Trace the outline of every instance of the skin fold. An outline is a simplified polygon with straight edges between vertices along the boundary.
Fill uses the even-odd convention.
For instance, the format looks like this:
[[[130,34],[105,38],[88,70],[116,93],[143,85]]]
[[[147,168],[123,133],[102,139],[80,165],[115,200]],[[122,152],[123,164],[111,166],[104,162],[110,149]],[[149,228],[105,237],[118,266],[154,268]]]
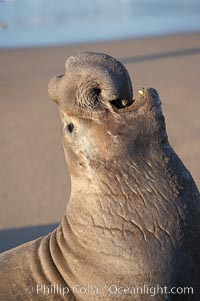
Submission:
[[[190,174],[169,144],[159,96],[154,88],[144,88],[140,90],[137,97],[133,99],[132,86],[128,72],[122,64],[108,55],[88,52],[68,59],[65,66],[66,70],[64,75],[55,77],[49,82],[49,95],[58,105],[62,123],[62,139],[65,156],[70,171],[72,184],[71,196],[67,203],[66,212],[58,228],[49,235],[0,254],[0,300],[71,300],[83,301],[104,300],[167,301],[200,301],[200,234],[200,199],[198,190]],[[170,288],[193,287],[193,293],[187,294],[169,293]],[[146,293],[132,293],[136,287],[157,288],[157,293],[152,297],[153,291]],[[165,293],[160,290],[165,287],[169,290]],[[54,293],[48,293],[48,288],[54,289]],[[46,287],[46,291],[40,289],[39,285]]]

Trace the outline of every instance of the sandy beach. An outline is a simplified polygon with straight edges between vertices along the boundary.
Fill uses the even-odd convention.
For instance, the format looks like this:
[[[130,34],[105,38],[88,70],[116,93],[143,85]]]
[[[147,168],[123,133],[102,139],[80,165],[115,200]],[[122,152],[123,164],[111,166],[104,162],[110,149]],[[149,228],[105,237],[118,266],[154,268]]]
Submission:
[[[70,56],[83,51],[91,51],[104,52],[117,58],[125,64],[131,76],[135,93],[143,86],[151,86],[157,89],[162,101],[169,139],[171,144],[192,174],[199,188],[200,186],[199,168],[200,156],[200,101],[199,94],[200,62],[200,34],[187,34],[152,38],[119,41],[108,43],[95,43],[58,47],[0,50],[0,122],[1,126],[0,147],[1,168],[0,173],[0,210],[1,214],[0,223],[0,244],[6,244],[5,229],[28,227],[30,234],[27,239],[31,239],[31,233],[33,226],[53,224],[59,222],[65,210],[66,202],[70,193],[70,179],[62,149],[60,134],[60,121],[56,105],[47,96],[47,85],[52,76],[64,73],[64,61]],[[38,235],[43,233],[39,230]]]

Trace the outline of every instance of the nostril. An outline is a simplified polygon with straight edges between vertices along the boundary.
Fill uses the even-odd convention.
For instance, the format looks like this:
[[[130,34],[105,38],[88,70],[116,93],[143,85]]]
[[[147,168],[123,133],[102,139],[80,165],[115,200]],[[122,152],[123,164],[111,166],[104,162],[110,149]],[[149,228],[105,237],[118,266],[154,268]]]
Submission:
[[[93,91],[97,96],[99,96],[101,92],[101,89],[97,88],[94,88]]]
[[[71,133],[73,132],[74,128],[74,124],[73,123],[69,123],[67,126],[67,130]]]

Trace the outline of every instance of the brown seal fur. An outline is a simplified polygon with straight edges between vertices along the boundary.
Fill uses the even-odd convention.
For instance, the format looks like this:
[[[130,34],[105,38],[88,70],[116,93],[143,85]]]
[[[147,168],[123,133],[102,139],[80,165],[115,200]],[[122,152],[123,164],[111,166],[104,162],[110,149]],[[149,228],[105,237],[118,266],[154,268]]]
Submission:
[[[49,85],[49,95],[58,105],[62,121],[62,136],[64,149],[72,180],[72,191],[63,220],[57,229],[47,236],[21,246],[2,254],[0,258],[1,283],[0,300],[78,300],[82,301],[103,300],[130,300],[145,301],[151,298],[146,288],[155,288],[193,287],[193,294],[162,294],[161,288],[154,297],[154,301],[175,300],[200,300],[200,233],[200,206],[198,190],[190,174],[169,145],[159,96],[155,89],[151,88],[141,90],[136,99],[132,101],[132,87],[128,72],[118,61],[104,54],[84,53],[66,60],[66,71],[64,75],[53,78]],[[145,288],[147,294],[134,294],[134,288]],[[46,290],[37,292],[37,285],[46,285]],[[61,288],[70,288],[63,298]],[[54,285],[54,290],[48,291]]]

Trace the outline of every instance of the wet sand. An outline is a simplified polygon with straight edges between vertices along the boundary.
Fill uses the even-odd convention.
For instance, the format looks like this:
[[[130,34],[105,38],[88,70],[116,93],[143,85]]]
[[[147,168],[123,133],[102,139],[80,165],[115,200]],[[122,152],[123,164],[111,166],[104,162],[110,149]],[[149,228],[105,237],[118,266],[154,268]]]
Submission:
[[[144,86],[151,86],[157,89],[162,100],[164,113],[166,120],[169,139],[171,144],[192,174],[198,186],[200,187],[200,138],[200,104],[199,89],[200,67],[200,34],[190,34],[131,40],[127,40],[108,43],[100,43],[57,47],[22,49],[0,50],[0,122],[1,126],[0,147],[1,168],[0,173],[0,229],[28,227],[55,223],[59,221],[64,213],[66,204],[70,191],[70,179],[67,169],[61,144],[60,133],[60,122],[56,105],[48,99],[47,88],[49,79],[54,75],[63,73],[65,60],[68,56],[76,54],[82,51],[91,51],[104,52],[121,60],[126,66],[133,80],[133,87],[136,95],[138,89]],[[5,234],[2,239],[0,234],[0,244],[4,244],[6,241]]]

